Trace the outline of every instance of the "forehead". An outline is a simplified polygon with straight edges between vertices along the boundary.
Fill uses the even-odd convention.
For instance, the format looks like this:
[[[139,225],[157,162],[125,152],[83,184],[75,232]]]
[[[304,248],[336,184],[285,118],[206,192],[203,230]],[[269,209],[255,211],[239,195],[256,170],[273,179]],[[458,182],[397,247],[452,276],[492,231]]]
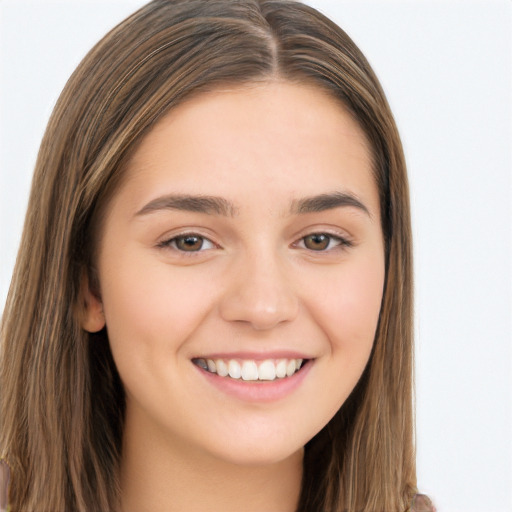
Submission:
[[[363,131],[341,103],[321,89],[313,86],[283,82],[267,83],[221,88],[191,97],[164,116],[144,138],[127,165],[123,188],[132,184],[141,194],[149,196],[162,192],[224,195],[229,189],[238,196],[232,198],[234,203],[243,202],[246,195],[249,200],[256,194],[280,193],[292,201],[295,195],[312,195],[343,186],[360,190],[352,190],[356,195],[363,189],[376,188],[373,177],[371,152]]]

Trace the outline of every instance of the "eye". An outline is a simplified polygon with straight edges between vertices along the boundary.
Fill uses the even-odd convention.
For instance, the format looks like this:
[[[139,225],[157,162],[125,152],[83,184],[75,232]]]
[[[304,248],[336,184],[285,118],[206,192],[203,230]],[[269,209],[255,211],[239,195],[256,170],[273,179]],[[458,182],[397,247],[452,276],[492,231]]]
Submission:
[[[215,248],[214,243],[208,239],[200,235],[191,233],[180,235],[164,241],[159,244],[160,247],[169,247],[181,252],[198,252]]]
[[[304,237],[300,240],[298,245],[305,248],[309,250],[320,252],[330,250],[340,246],[350,246],[351,244],[349,241],[341,237],[326,233],[313,233]]]

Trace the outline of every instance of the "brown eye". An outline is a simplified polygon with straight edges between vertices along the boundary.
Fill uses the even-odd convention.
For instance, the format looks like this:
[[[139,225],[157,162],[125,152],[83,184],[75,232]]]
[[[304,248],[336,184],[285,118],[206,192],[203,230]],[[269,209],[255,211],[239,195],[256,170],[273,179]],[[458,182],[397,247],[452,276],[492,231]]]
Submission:
[[[201,250],[203,243],[203,238],[199,236],[195,235],[187,235],[183,236],[175,237],[175,243],[178,250],[191,252]]]
[[[318,251],[322,251],[328,248],[330,244],[332,237],[326,234],[320,233],[316,234],[312,234],[304,237],[304,244],[306,248],[311,250]]]
[[[212,242],[202,236],[190,234],[191,235],[183,235],[175,237],[171,240],[169,245],[174,245],[179,251],[190,252],[195,252],[200,251],[206,249],[211,249],[213,246]]]
[[[163,249],[165,248],[184,253],[197,253],[216,248],[217,247],[210,239],[194,233],[187,233],[162,241],[157,246]]]

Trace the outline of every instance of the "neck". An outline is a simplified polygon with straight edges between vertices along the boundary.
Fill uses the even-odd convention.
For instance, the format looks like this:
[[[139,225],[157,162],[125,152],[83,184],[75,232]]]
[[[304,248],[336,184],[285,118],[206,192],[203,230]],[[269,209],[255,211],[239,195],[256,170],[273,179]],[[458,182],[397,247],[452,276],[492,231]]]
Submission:
[[[281,461],[265,464],[251,465],[237,464],[189,449],[182,444],[147,431],[142,432],[126,423],[121,464],[121,512],[181,512],[185,511],[204,512],[241,512],[293,512],[297,509],[302,477],[302,450]]]

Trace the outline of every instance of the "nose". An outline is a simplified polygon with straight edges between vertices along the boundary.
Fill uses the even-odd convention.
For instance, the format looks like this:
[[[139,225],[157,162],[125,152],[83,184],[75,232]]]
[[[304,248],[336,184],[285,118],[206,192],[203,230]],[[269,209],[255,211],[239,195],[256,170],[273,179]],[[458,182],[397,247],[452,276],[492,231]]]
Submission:
[[[285,264],[279,261],[279,258],[271,255],[265,257],[260,253],[247,258],[240,264],[236,264],[236,270],[230,273],[230,281],[221,301],[220,308],[220,313],[224,320],[232,322],[242,322],[257,330],[266,330],[271,329],[284,322],[289,322],[296,318],[299,308],[299,300],[294,290],[291,276],[286,273],[284,268]]]

